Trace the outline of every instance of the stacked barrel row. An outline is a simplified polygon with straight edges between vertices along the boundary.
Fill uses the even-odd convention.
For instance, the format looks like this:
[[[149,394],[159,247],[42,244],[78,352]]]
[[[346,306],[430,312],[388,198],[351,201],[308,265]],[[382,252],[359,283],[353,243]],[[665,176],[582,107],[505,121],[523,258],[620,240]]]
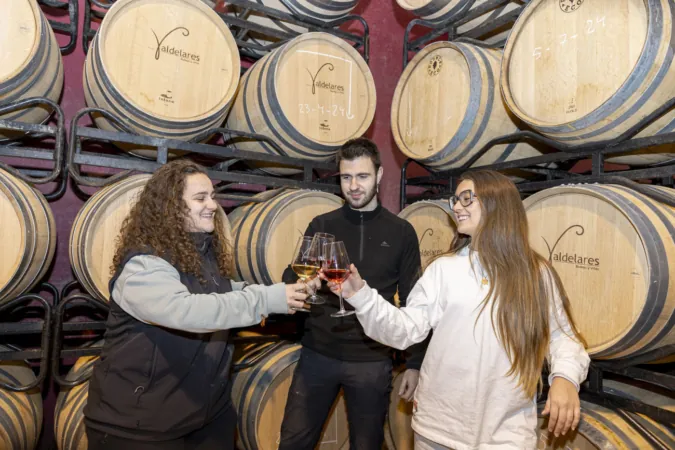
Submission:
[[[376,99],[374,82],[368,66],[358,52],[346,41],[326,33],[305,33],[277,48],[252,66],[240,80],[240,62],[239,51],[230,30],[216,12],[200,0],[118,0],[107,12],[93,41],[85,63],[83,82],[87,104],[113,113],[121,120],[115,121],[98,112],[92,114],[97,126],[110,131],[130,131],[146,136],[167,137],[187,141],[207,141],[213,134],[210,130],[224,126],[232,130],[261,134],[277,143],[280,149],[268,143],[246,138],[233,139],[226,142],[242,150],[321,161],[331,160],[341,144],[364,133],[373,121]],[[265,5],[321,17],[322,10],[328,13],[324,18],[345,16],[357,2],[353,1],[311,2],[298,0],[281,4],[270,2]],[[138,146],[119,145],[125,150],[142,157],[155,157],[154,152]],[[272,174],[293,173],[297,170],[274,166],[253,164]],[[278,23],[253,15],[249,20]]]
[[[564,145],[577,145],[632,137],[626,134],[648,115],[664,104],[675,88],[675,74],[670,47],[673,30],[673,7],[670,1],[614,0],[572,2],[533,0],[526,5],[510,31],[504,50],[487,48],[467,43],[435,43],[426,47],[413,58],[404,71],[397,87],[391,112],[391,126],[398,147],[407,156],[434,170],[462,167],[490,140],[528,127]],[[458,17],[471,7],[478,8],[480,3],[467,0],[431,0],[414,3],[416,13],[428,19],[443,21]],[[633,165],[651,165],[675,160],[672,146],[659,146],[623,155],[613,155],[608,161]],[[474,167],[536,155],[540,152],[528,144],[497,145],[473,163]],[[674,112],[665,115],[638,133],[637,138],[673,131]],[[494,20],[508,8],[517,8],[510,5],[492,11]],[[413,6],[412,2],[399,0],[399,4]]]
[[[63,63],[59,47],[51,27],[35,1],[27,0],[3,2],[0,18],[0,44],[2,51],[0,58],[0,105],[16,102],[33,97],[44,97],[57,103],[63,88]],[[52,111],[48,107],[42,105],[26,107],[0,115],[0,119],[32,123],[41,123],[47,120]],[[0,134],[0,140],[15,137],[16,133],[3,130]]]
[[[226,126],[234,130],[261,134],[277,142],[281,149],[259,141],[241,139],[230,143],[244,150],[323,161],[331,159],[341,144],[364,133],[373,120],[376,101],[375,88],[371,73],[362,57],[349,43],[326,33],[306,33],[282,46],[254,65],[240,83],[240,62],[239,51],[231,31],[215,11],[200,0],[119,0],[108,10],[93,41],[84,66],[83,85],[87,106],[100,108],[115,115],[118,121],[98,112],[91,113],[96,126],[109,131],[128,131],[146,136],[205,141],[211,137],[209,130],[223,126],[230,110],[234,109]],[[37,96],[58,101],[63,87],[63,70],[60,52],[51,29],[34,0],[18,0],[4,7],[0,25],[2,41],[23,44],[9,45],[0,65],[0,104]],[[300,0],[281,3],[266,0],[265,6],[326,21],[346,16],[357,2],[338,0],[317,3]],[[2,118],[31,123],[45,122],[51,112],[44,107],[30,107],[2,115]],[[119,146],[140,157],[155,157],[154,152],[137,145],[124,144]],[[283,27],[280,22],[252,15],[251,22],[261,21],[276,28]],[[267,167],[269,173],[282,174],[294,171]],[[5,132],[0,139],[14,136]],[[171,156],[181,154],[172,150]]]

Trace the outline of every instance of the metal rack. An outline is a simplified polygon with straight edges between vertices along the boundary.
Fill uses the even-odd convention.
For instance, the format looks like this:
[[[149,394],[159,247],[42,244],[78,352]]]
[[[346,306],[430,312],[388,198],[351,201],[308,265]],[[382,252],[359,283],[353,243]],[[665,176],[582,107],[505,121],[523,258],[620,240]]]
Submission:
[[[18,132],[18,136],[10,140],[0,141],[0,157],[20,158],[23,162],[15,164],[10,164],[0,161],[0,169],[4,170],[30,184],[43,184],[53,182],[58,182],[53,192],[44,195],[47,200],[52,201],[58,199],[66,192],[66,177],[62,176],[64,172],[65,127],[64,113],[60,106],[51,100],[44,98],[34,97],[6,104],[0,104],[0,115],[7,114],[28,106],[46,106],[53,111],[53,119],[54,125],[44,124],[32,124],[6,120],[0,118],[0,130],[5,130]],[[40,161],[50,162],[52,167],[48,169],[41,167]]]
[[[63,300],[57,303],[53,313],[53,339],[47,343],[50,349],[50,365],[52,378],[62,387],[74,387],[89,380],[91,374],[84,373],[78,378],[70,380],[60,374],[61,360],[100,355],[103,346],[95,344],[102,336],[92,336],[91,333],[101,333],[105,330],[105,321],[109,308],[108,304],[97,299],[83,292],[78,281],[71,281],[63,287],[60,296]],[[270,342],[274,344],[261,349],[245,361],[241,361],[233,365],[233,370],[237,371],[249,368],[290,340],[297,340],[297,336],[287,335],[262,335],[258,336],[233,336],[231,340],[233,344],[245,344]],[[82,333],[90,333],[86,338],[86,345],[64,346],[65,337],[82,337]],[[76,316],[85,320],[70,320],[69,316]]]
[[[61,292],[62,301],[55,307],[53,323],[54,323],[51,356],[51,373],[53,380],[62,387],[72,387],[84,383],[90,376],[85,374],[77,379],[69,380],[60,374],[60,365],[62,360],[82,357],[99,355],[102,347],[94,344],[102,337],[84,336],[84,343],[94,345],[78,345],[66,347],[65,342],[66,338],[83,338],[82,333],[102,333],[105,329],[105,321],[109,308],[108,304],[82,292],[78,281],[72,281],[64,286]],[[71,316],[84,317],[84,320],[69,320]],[[78,339],[78,343],[82,344],[82,340]]]
[[[251,60],[255,60],[301,34],[287,27],[273,28],[248,21],[242,18],[253,12],[272,21],[280,21],[284,23],[301,27],[311,31],[319,31],[328,33],[352,43],[354,47],[362,53],[365,61],[369,62],[369,28],[367,22],[361,17],[357,15],[351,15],[329,22],[323,22],[309,17],[297,16],[278,10],[264,6],[259,3],[249,0],[228,0],[227,4],[239,8],[235,11],[221,12],[217,13],[231,29],[240,50],[241,55]],[[96,34],[96,30],[92,25],[105,17],[105,13],[113,4],[115,0],[90,0],[85,2],[84,23],[82,38],[82,48],[86,54],[91,41]],[[279,40],[273,43],[263,44],[246,38],[249,33],[258,33]],[[358,23],[362,27],[362,32],[353,32],[341,30],[337,27],[354,22]]]
[[[69,36],[69,42],[65,46],[61,46],[60,49],[62,54],[66,54],[70,53],[75,49],[77,41],[78,25],[79,5],[78,0],[67,0],[63,1],[55,0],[38,0],[38,3],[44,7],[53,8],[60,10],[66,10],[68,13],[68,22],[62,22],[54,20],[48,20],[52,28],[55,32],[65,34]]]
[[[520,169],[535,175],[540,180],[520,182],[516,185],[522,193],[538,191],[563,184],[576,183],[609,183],[625,185],[668,205],[675,207],[673,199],[663,194],[644,189],[640,184],[630,180],[650,179],[659,184],[672,186],[675,173],[675,153],[672,160],[662,164],[641,168],[631,168],[624,170],[605,171],[605,156],[640,150],[646,148],[675,143],[675,133],[668,133],[642,138],[632,138],[638,133],[675,107],[674,97],[620,136],[611,140],[577,146],[565,145],[531,131],[521,131],[493,139],[482,147],[474,156],[461,167],[451,170],[435,172],[419,163],[416,163],[427,170],[428,176],[408,178],[408,167],[413,160],[409,158],[402,164],[401,175],[400,208],[413,201],[417,200],[449,197],[454,190],[458,177],[495,145],[524,142],[535,142],[555,151],[544,155],[482,166],[481,169],[503,170]],[[592,166],[591,174],[576,174],[563,170],[539,167],[544,164],[555,163],[563,167],[590,158]],[[414,198],[407,195],[407,186],[418,186],[433,192],[429,195],[424,195]]]
[[[49,358],[51,345],[52,321],[52,308],[45,298],[34,292],[49,292],[54,302],[58,302],[59,292],[54,286],[48,283],[42,283],[33,293],[29,293],[4,303],[0,307],[0,336],[3,340],[3,344],[10,349],[6,351],[0,351],[0,361],[22,361],[39,360],[39,371],[35,381],[27,385],[20,386],[0,381],[0,389],[8,390],[14,392],[25,392],[41,386],[46,379],[49,368]],[[11,338],[17,336],[29,337],[40,336],[40,343],[38,348],[25,348],[11,344]],[[26,318],[37,319],[37,321],[25,321]]]
[[[488,34],[516,20],[522,11],[523,6],[485,23],[467,32],[459,34],[457,31],[459,27],[501,6],[508,4],[511,0],[489,0],[478,7],[471,9],[476,0],[474,0],[468,4],[464,10],[448,21],[440,23],[436,23],[419,18],[415,19],[408,23],[404,35],[403,58],[403,69],[408,65],[410,52],[418,52],[427,44],[438,39],[447,34],[447,41],[453,41],[459,38],[466,38],[475,39]],[[411,40],[412,32],[416,27],[422,27],[426,29],[421,36]],[[490,45],[482,44],[488,47],[504,47],[505,41]],[[526,3],[530,0],[522,0]]]
[[[118,132],[105,131],[97,128],[77,126],[82,117],[93,112],[98,113],[121,129],[129,131],[121,119],[108,111],[97,108],[86,108],[79,111],[71,122],[67,161],[70,177],[77,186],[101,187],[116,182],[129,176],[135,171],[151,173],[167,162],[170,149],[186,152],[206,159],[208,176],[218,181],[216,197],[221,200],[243,201],[256,201],[251,198],[254,193],[240,189],[249,185],[260,185],[277,188],[313,189],[333,193],[340,193],[334,174],[336,170],[335,162],[321,162],[275,155],[239,150],[232,146],[198,143],[214,134],[221,135],[225,143],[234,137],[262,141],[280,152],[280,148],[273,140],[261,135],[220,128],[206,130],[189,142]],[[259,170],[248,168],[246,164],[256,162],[277,163],[302,169],[301,179],[286,178],[261,174]],[[156,158],[152,160],[138,158],[107,144],[111,142],[134,144],[156,150]],[[92,166],[117,170],[118,172],[107,175],[91,176],[83,173],[83,166]],[[107,149],[107,153],[101,152],[101,143]],[[320,178],[319,171],[324,172],[325,178]],[[242,190],[238,193],[227,191]]]

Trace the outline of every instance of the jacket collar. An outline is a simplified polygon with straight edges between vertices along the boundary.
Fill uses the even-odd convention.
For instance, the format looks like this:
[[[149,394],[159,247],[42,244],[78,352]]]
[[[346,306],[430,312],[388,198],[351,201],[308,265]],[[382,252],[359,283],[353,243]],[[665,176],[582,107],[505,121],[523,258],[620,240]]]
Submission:
[[[206,255],[212,244],[213,240],[213,233],[197,232],[191,232],[190,234],[198,250],[202,255]]]
[[[342,208],[343,213],[347,220],[354,223],[360,223],[361,220],[366,221],[372,220],[380,214],[382,210],[382,206],[378,203],[377,207],[371,211],[362,211],[353,209],[345,202]]]

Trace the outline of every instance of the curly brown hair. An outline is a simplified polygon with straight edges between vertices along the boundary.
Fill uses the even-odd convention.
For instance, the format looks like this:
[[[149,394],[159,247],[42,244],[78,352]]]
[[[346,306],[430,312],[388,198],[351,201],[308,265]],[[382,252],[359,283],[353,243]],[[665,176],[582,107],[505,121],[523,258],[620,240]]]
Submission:
[[[140,251],[161,257],[166,260],[180,271],[194,275],[204,282],[201,271],[203,258],[198,251],[194,241],[185,227],[185,221],[190,209],[183,198],[187,176],[195,174],[207,174],[203,167],[187,159],[181,159],[167,163],[155,172],[146,185],[122,225],[120,233],[116,241],[116,249],[110,273],[114,274],[129,252]],[[234,262],[231,241],[224,232],[227,218],[220,207],[215,216],[215,229],[213,233],[213,243],[221,276],[230,277],[234,274]]]

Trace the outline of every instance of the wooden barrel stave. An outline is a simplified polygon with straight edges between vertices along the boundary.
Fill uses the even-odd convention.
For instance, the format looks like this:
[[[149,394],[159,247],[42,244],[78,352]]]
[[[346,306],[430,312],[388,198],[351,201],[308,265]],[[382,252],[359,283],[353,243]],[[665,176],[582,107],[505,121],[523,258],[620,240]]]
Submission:
[[[83,410],[87,403],[89,382],[88,381],[71,388],[62,388],[57,397],[55,408],[54,434],[58,450],[87,450],[88,444],[85,428]],[[66,376],[66,380],[73,381],[84,376],[91,376],[94,366],[100,357],[88,356],[79,358]]]
[[[56,245],[56,226],[50,207],[40,192],[31,187],[21,180],[6,172],[0,170],[0,208],[2,212],[3,228],[6,233],[4,240],[0,245],[3,250],[3,265],[0,286],[0,301],[16,298],[36,285],[47,272],[53,259]],[[17,240],[16,235],[22,236]]]
[[[527,5],[516,23],[506,46],[502,68],[501,87],[507,105],[519,118],[547,137],[569,144],[581,144],[617,138],[662,104],[675,88],[675,66],[671,64],[672,6],[667,0],[603,0],[575,5],[573,10],[565,11],[562,4],[534,0]],[[662,132],[675,117],[671,111],[637,135],[641,137]],[[653,156],[641,162],[639,156],[627,156],[622,160],[640,164],[649,163]],[[661,160],[673,159],[672,151],[661,155]]]
[[[622,449],[645,449],[654,448],[651,442],[646,439],[641,432],[632,427],[630,421],[634,420],[647,432],[655,436],[668,448],[675,448],[675,434],[673,430],[641,414],[627,413],[624,417],[612,409],[581,400],[582,417],[577,431],[568,434],[557,439],[549,437],[547,429],[547,419],[540,416],[537,433],[539,438],[538,449],[565,449],[570,448],[584,450],[611,448]],[[603,389],[605,393],[616,395],[663,408],[670,411],[675,411],[675,402],[671,394],[666,396],[647,387],[640,387],[622,382],[611,380],[603,380]],[[543,408],[543,404],[539,404],[539,413]]]
[[[57,103],[63,87],[63,66],[59,47],[51,27],[38,6],[32,1],[21,0],[11,5],[18,9],[9,8],[0,20],[0,29],[4,29],[6,33],[5,37],[13,48],[19,48],[21,39],[34,39],[26,58],[12,59],[12,52],[5,54],[5,71],[0,74],[0,104],[13,102],[32,97],[45,97]],[[39,105],[20,109],[14,112],[0,115],[1,119],[31,123],[44,123],[52,113],[49,107]],[[21,133],[4,130],[0,135],[0,139],[16,137]]]
[[[398,83],[392,104],[391,121],[392,130],[397,146],[407,156],[434,170],[443,170],[460,167],[465,164],[491,139],[518,131],[517,126],[505,108],[498,91],[498,70],[501,59],[501,50],[487,49],[464,43],[439,42],[427,46],[413,58],[404,71]],[[474,163],[474,167],[541,154],[538,150],[526,143],[495,145]],[[461,88],[450,92],[446,87],[449,83]]]
[[[504,4],[500,5],[487,11],[483,14],[457,28],[457,33],[465,35],[480,27],[489,23],[500,19],[510,13],[512,13],[523,6],[526,2],[519,0],[512,0]],[[491,45],[502,45],[506,42],[514,22],[509,22],[502,26],[485,34],[473,37]],[[485,4],[489,0],[477,0],[471,7],[471,11],[475,10]]]
[[[245,450],[276,450],[286,401],[294,369],[300,356],[301,345],[288,343],[283,345],[250,368],[235,373],[233,380],[232,395],[233,403],[238,412],[239,447]],[[320,442],[316,448],[321,450],[341,450],[348,442],[348,428],[344,400],[340,394],[327,421]]]
[[[43,421],[43,407],[42,398],[39,388],[35,388],[27,392],[12,392],[0,388],[0,447],[4,449],[19,450],[32,450],[37,448]],[[19,361],[1,361],[0,366],[0,381],[10,385],[19,386],[24,386],[35,382],[36,378],[33,372],[25,362]],[[1,350],[5,351],[10,350],[6,347],[0,346]]]
[[[466,11],[472,7],[474,0],[396,0],[399,6],[415,15],[433,23],[439,24],[444,22],[448,22],[463,15]]]
[[[573,315],[582,334],[588,342],[590,355],[595,358],[612,359],[636,356],[675,342],[675,281],[670,264],[675,258],[675,225],[672,209],[626,188],[608,185],[577,185],[550,189],[537,193],[524,201],[530,227],[530,240],[533,248],[553,262],[561,277],[571,301]]]
[[[548,434],[546,417],[541,416],[544,404],[539,404],[539,416],[537,428],[537,450],[586,450],[609,449],[625,450],[654,448],[650,442],[618,413],[598,405],[581,400],[581,418],[578,429],[556,439]],[[413,450],[412,411],[411,404],[406,403],[397,396],[397,379],[400,386],[401,371],[395,379],[386,430],[385,438],[388,450]],[[675,411],[675,403],[672,397],[662,395],[624,383],[604,379],[603,388],[605,392],[641,401],[645,403]],[[642,415],[629,413],[630,419],[638,421],[646,430],[655,435],[669,448],[675,448],[675,435],[672,430]]]
[[[97,106],[115,113],[133,133],[189,141],[206,130],[222,125],[236,94],[240,71],[239,56],[234,39],[227,27],[213,10],[198,0],[166,0],[126,0],[114,2],[93,41],[86,60],[83,74],[85,98],[89,106]],[[91,115],[98,127],[110,131],[123,131],[96,112]],[[142,157],[154,157],[155,151],[119,143],[120,147]],[[169,156],[177,156],[182,152],[172,151]],[[136,30],[136,23],[144,24]],[[153,74],[144,78],[142,74]],[[127,32],[133,28],[135,33]]]
[[[311,0],[291,0],[283,2],[279,0],[259,0],[260,5],[299,17],[308,17],[312,19],[327,22],[339,19],[349,14],[357,4],[358,0],[339,1],[335,0],[330,0],[318,2]],[[236,8],[239,12],[239,17],[253,23],[273,29],[291,33],[304,33],[310,30],[306,27],[270,17],[244,8]],[[262,32],[247,31],[245,40],[264,46],[279,42],[280,39],[266,35]],[[257,55],[264,56],[265,52],[252,49],[246,49]]]
[[[402,377],[406,369],[394,370],[394,375],[392,383],[392,390],[390,394],[390,403],[385,424],[385,441],[387,450],[414,450],[414,432],[412,429],[411,423],[413,412],[413,403],[406,401],[399,397],[398,393],[402,382]]]
[[[226,126],[231,129],[262,134],[274,140],[279,146],[283,155],[320,161],[328,161],[343,143],[349,139],[361,136],[370,125],[374,116],[375,100],[375,90],[372,76],[362,57],[343,40],[324,33],[305,33],[267,55],[252,66],[241,80],[239,94],[228,117]],[[271,154],[278,154],[271,146],[261,142],[236,139],[236,148]]]
[[[69,251],[72,267],[77,279],[90,294],[103,301],[108,301],[110,293],[108,286],[111,275],[110,270],[117,244],[117,239],[123,222],[130,212],[135,202],[151,176],[145,174],[132,176],[101,189],[89,199],[81,209],[73,222],[69,245]],[[228,240],[232,241],[229,222],[222,208],[218,206],[217,213],[221,218],[224,227],[223,232]]]
[[[447,201],[441,200],[436,201],[424,201],[416,202],[403,209],[397,216],[410,222],[416,232],[419,244],[423,271],[437,257],[448,251],[451,243],[456,233],[456,225],[454,221],[454,216]]]
[[[270,284],[280,282],[283,271],[289,265],[294,246],[314,217],[341,207],[343,201],[335,195],[321,192],[302,190],[288,190],[265,202],[253,205],[244,205],[238,208],[235,217],[239,217],[233,228],[233,234],[235,254],[235,265],[239,278],[254,284]]]

